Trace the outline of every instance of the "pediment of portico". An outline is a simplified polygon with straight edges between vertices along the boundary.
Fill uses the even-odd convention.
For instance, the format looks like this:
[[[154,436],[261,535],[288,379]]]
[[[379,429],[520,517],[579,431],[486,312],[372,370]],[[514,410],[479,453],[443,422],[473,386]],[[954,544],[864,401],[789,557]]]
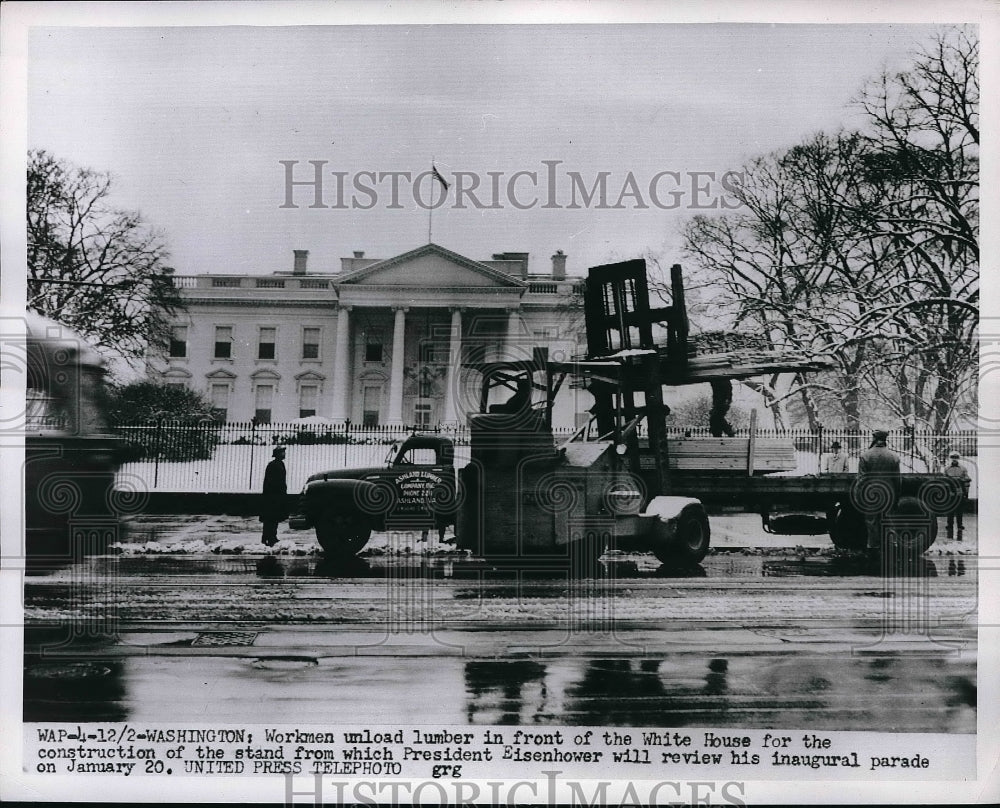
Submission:
[[[366,288],[383,287],[433,288],[455,290],[473,288],[518,291],[526,288],[526,284],[503,272],[431,243],[398,256],[375,263],[342,276],[335,281],[338,287],[366,286]]]

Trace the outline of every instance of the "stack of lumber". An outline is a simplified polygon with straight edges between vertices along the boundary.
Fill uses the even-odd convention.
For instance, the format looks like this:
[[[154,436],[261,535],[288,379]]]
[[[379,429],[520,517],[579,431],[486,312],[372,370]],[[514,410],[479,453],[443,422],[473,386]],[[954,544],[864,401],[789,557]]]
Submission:
[[[671,470],[694,471],[747,472],[750,438],[716,438],[712,437],[698,438],[668,438],[668,465]],[[797,466],[795,451],[791,441],[759,438],[755,440],[753,467],[754,473],[769,473],[794,470]]]
[[[824,370],[833,366],[829,358],[797,350],[774,350],[763,336],[736,332],[712,331],[690,336],[687,367],[678,367],[669,361],[664,348],[660,348],[662,374],[665,382],[671,384],[684,384],[711,381],[715,379],[737,379],[778,372],[792,372]]]
[[[765,351],[750,349],[746,350],[703,355],[697,354],[689,357],[685,368],[672,364],[661,351],[661,376],[666,384],[687,384],[710,381],[714,379],[739,379],[780,372],[818,371],[830,368],[832,364],[828,359],[789,351]]]
[[[740,352],[749,350],[764,351],[772,350],[773,347],[764,335],[733,331],[712,330],[689,335],[688,344],[693,354],[710,354],[732,352]]]

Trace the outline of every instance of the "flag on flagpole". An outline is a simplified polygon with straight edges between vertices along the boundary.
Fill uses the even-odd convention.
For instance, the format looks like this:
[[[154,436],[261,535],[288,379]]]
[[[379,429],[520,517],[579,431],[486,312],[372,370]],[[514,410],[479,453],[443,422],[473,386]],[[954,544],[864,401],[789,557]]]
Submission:
[[[449,184],[443,177],[439,172],[434,164],[432,162],[432,175],[443,187],[447,192],[451,186]]]

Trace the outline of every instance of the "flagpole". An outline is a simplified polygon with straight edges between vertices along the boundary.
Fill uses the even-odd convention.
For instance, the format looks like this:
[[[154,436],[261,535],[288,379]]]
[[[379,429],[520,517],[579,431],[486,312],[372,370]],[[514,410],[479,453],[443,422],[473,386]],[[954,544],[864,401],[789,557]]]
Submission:
[[[432,221],[434,205],[433,204],[433,199],[431,199],[431,204],[429,207],[428,237],[428,244],[432,243]],[[432,172],[434,167],[434,157],[432,154]],[[432,178],[432,190],[434,186],[433,177]],[[433,197],[433,191],[432,194]]]

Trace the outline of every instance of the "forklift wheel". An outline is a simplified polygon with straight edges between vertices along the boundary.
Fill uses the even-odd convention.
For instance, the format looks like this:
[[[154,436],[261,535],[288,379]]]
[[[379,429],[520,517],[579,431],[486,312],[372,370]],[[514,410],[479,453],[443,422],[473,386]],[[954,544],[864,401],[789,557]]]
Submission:
[[[706,555],[710,544],[710,526],[708,518],[702,505],[692,504],[684,507],[677,518],[676,532],[672,541],[666,545],[659,545],[653,552],[662,563],[692,565],[700,563]]]
[[[364,521],[355,516],[347,516],[326,512],[316,523],[316,533],[318,542],[328,558],[353,556],[365,547],[370,537],[371,529]]]

